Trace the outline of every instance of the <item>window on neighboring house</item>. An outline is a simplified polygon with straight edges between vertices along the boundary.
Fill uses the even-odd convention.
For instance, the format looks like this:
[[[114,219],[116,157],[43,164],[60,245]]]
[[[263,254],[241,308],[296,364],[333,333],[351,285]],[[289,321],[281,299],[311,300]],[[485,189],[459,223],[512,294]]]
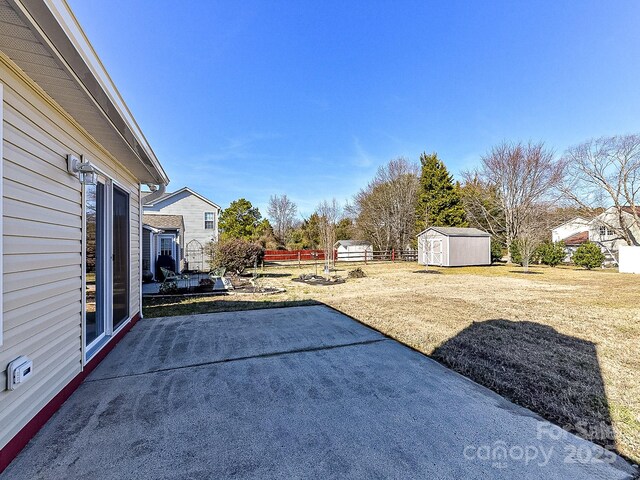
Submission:
[[[165,236],[161,236],[160,239],[160,255],[165,256],[173,256],[173,241],[171,237]]]
[[[214,212],[205,212],[204,215],[204,228],[207,229],[214,229],[215,227]]]
[[[615,234],[612,230],[605,226],[600,226],[599,229],[599,233],[601,237],[608,236],[614,236]]]

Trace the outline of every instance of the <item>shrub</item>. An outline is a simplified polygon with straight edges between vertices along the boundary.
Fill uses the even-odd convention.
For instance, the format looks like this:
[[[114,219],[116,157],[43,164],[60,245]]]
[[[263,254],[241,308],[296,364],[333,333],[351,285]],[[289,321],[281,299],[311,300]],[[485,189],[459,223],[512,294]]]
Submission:
[[[491,262],[493,263],[501,260],[503,256],[503,245],[497,240],[493,238],[492,237],[490,245],[491,253]]]
[[[169,295],[178,293],[178,287],[177,282],[173,281],[166,281],[161,284],[159,290],[159,294]]]
[[[516,241],[513,241],[510,246],[511,260],[512,263],[518,264],[522,265],[522,258],[518,244]]]
[[[264,249],[261,245],[244,240],[238,239],[230,239],[223,242],[219,242],[214,246],[211,265],[212,269],[219,268],[224,268],[237,274],[243,273],[246,268],[254,266],[264,258]]]
[[[348,272],[348,278],[362,278],[366,277],[366,275],[364,271],[359,267]]]
[[[551,243],[553,242],[546,242],[539,246],[538,252],[539,258],[541,263],[554,267],[558,265],[563,261],[566,256],[565,247],[562,242]]]
[[[604,261],[605,257],[599,246],[591,242],[587,242],[578,247],[573,255],[572,259],[575,265],[589,269],[597,268],[601,266]]]
[[[199,280],[199,286],[205,287],[210,286],[212,286],[214,283],[212,279],[208,278],[203,278]]]

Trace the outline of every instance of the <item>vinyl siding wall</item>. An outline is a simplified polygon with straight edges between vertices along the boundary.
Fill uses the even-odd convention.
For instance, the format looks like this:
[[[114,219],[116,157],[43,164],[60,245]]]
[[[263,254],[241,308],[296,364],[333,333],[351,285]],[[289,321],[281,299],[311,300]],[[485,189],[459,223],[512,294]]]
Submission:
[[[137,180],[21,72],[10,60],[0,53],[0,83],[4,84],[3,121],[4,213],[3,259],[4,265],[4,341],[0,348],[0,449],[82,369],[82,190],[79,180],[66,172],[66,154],[86,155],[99,168],[128,192],[130,197],[131,286],[130,299],[130,317],[139,312],[139,192]],[[28,355],[34,362],[34,377],[14,391],[6,391],[6,368],[9,362],[20,355]]]

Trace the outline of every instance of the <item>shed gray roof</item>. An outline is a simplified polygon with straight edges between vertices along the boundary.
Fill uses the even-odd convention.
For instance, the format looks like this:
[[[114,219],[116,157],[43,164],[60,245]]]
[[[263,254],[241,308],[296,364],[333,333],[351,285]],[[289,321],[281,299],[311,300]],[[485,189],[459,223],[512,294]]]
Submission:
[[[484,231],[474,228],[447,227],[429,227],[423,231],[417,236],[419,236],[430,230],[433,230],[443,235],[448,236],[477,237],[490,237],[491,235]]]
[[[174,230],[184,229],[183,217],[180,215],[171,215],[149,214],[143,214],[143,223],[152,227],[163,230],[168,229],[176,229]]]
[[[363,246],[361,245],[371,246],[371,243],[367,241],[357,240],[339,240],[333,245],[341,245],[346,247],[351,246]]]

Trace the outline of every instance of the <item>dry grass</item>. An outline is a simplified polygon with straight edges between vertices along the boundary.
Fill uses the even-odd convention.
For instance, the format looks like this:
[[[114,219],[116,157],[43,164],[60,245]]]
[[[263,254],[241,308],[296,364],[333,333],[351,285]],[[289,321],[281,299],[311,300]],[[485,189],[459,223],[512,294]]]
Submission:
[[[198,298],[171,305],[159,300],[145,308],[145,315],[153,316],[234,309],[277,306],[313,300],[326,303],[423,352],[480,383],[555,422],[603,444],[613,444],[619,452],[638,463],[640,457],[640,282],[637,276],[618,274],[610,270],[587,271],[570,268],[533,268],[534,274],[524,276],[518,267],[506,266],[430,269],[437,273],[425,274],[417,264],[398,263],[361,266],[368,276],[327,287],[291,283],[291,275],[311,272],[314,267],[266,269],[263,284],[286,287],[287,293],[271,296],[247,295],[218,298]],[[346,277],[348,267],[341,267],[340,274]]]

